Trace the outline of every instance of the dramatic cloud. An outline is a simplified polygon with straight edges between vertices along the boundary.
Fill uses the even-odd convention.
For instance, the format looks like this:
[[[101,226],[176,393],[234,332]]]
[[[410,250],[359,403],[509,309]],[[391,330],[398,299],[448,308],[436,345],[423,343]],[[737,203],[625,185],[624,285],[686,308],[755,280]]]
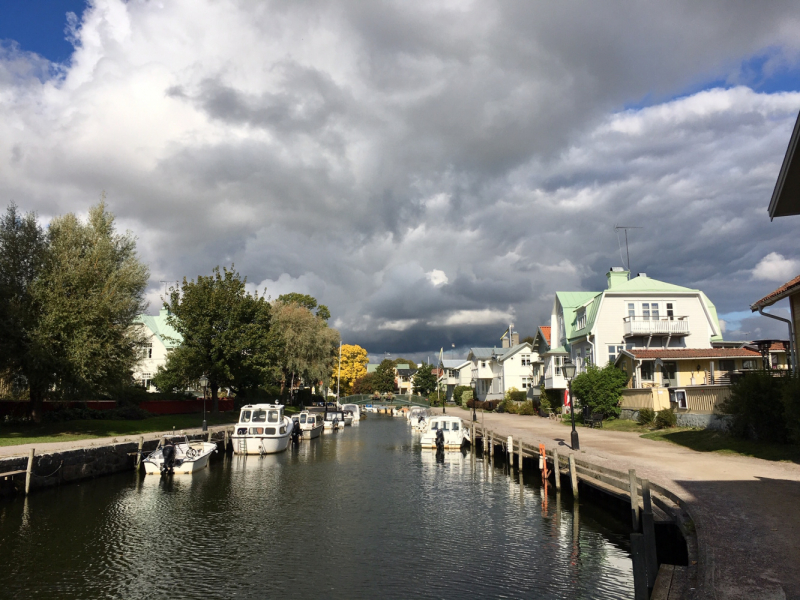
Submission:
[[[776,252],[772,252],[762,259],[753,270],[753,278],[756,279],[777,282],[785,282],[790,280],[797,276],[800,271],[800,260],[796,259],[788,259]]]
[[[641,226],[629,233],[631,267],[653,277],[705,290],[723,314],[743,310],[800,261],[795,222],[766,218],[766,207],[800,102],[800,93],[753,91],[774,73],[799,67],[800,11],[796,3],[651,3],[405,2],[177,0],[171,2],[95,0],[69,31],[77,47],[69,65],[53,65],[6,42],[0,48],[0,195],[46,218],[67,211],[85,212],[105,189],[111,210],[139,237],[139,250],[152,267],[151,308],[155,310],[165,284],[230,262],[273,298],[292,290],[312,294],[329,307],[345,339],[374,351],[419,356],[444,346],[492,345],[511,319],[524,337],[548,319],[555,290],[602,289],[606,269],[623,261],[614,224]]]

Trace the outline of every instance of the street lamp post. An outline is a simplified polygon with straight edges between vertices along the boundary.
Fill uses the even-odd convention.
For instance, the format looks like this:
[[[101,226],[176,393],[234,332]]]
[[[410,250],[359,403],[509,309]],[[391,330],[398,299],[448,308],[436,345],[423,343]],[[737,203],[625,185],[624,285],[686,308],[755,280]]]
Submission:
[[[204,374],[199,380],[200,385],[203,389],[204,394],[203,399],[203,414],[202,431],[205,432],[207,431],[206,410],[206,392],[209,380]]]
[[[562,371],[568,383],[568,390],[570,402],[572,427],[571,438],[571,446],[573,451],[576,451],[580,449],[578,432],[577,432],[575,427],[574,404],[574,399],[571,393],[571,382],[575,375],[576,367],[568,357],[562,366]]]
[[[476,406],[476,380],[473,378],[470,383],[472,389],[473,417],[473,422],[477,421]]]

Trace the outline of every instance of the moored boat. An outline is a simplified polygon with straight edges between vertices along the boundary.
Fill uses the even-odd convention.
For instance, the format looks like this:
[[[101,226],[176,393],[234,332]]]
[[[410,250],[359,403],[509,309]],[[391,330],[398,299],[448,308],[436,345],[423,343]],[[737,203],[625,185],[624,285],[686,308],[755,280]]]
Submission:
[[[344,419],[344,415],[341,411],[335,410],[328,410],[324,418],[324,429],[333,431],[344,428],[345,424]]]
[[[300,435],[301,439],[312,439],[320,436],[323,429],[323,418],[321,414],[308,411],[303,411],[292,418],[295,422],[295,426],[299,427]]]
[[[361,413],[359,405],[355,404],[345,404],[341,406],[346,415],[348,410],[352,415],[352,422],[356,422],[360,421],[361,417]]]
[[[149,454],[143,461],[146,474],[190,474],[200,470],[207,466],[211,454],[217,450],[217,444],[200,440],[190,442],[185,434],[177,436],[168,436],[161,440],[157,449]]]
[[[284,415],[284,406],[279,404],[255,404],[242,407],[239,420],[231,437],[235,454],[267,454],[285,451],[291,438],[293,423],[291,419]]]
[[[444,449],[461,449],[465,442],[469,442],[469,434],[467,429],[462,426],[461,417],[441,415],[430,417],[428,427],[421,437],[421,444],[423,448],[436,448],[436,436],[440,430],[443,434]]]

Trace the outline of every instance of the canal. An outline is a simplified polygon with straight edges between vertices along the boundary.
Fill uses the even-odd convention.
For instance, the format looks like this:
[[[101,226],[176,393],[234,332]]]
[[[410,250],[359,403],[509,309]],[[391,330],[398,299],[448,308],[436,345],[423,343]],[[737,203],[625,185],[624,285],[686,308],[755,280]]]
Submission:
[[[467,453],[449,452],[438,462],[433,451],[423,450],[404,419],[373,415],[359,424],[299,445],[278,456],[220,456],[203,472],[166,479],[125,473],[45,491],[0,503],[0,598],[116,598],[125,599],[198,598],[458,598],[469,597],[563,599],[634,597],[628,531],[616,517],[587,503],[575,507],[568,492],[560,499],[550,485],[546,494],[537,472],[510,473],[500,461],[493,466]]]

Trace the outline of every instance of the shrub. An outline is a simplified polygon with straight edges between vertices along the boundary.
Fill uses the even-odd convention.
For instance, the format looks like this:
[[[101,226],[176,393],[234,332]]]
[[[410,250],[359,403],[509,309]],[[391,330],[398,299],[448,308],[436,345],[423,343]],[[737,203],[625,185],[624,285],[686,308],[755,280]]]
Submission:
[[[731,385],[731,397],[719,407],[722,411],[733,416],[731,431],[736,436],[777,443],[785,443],[789,441],[792,425],[787,424],[787,413],[784,392],[788,382],[781,378],[774,377],[766,371],[745,374]]]
[[[527,401],[519,405],[518,409],[517,414],[524,415],[533,415],[537,414],[537,410],[532,401]]]
[[[675,427],[677,423],[677,418],[675,414],[671,409],[662,409],[656,414],[655,419],[655,424],[658,429],[669,428]]]
[[[654,409],[643,408],[639,410],[638,420],[637,420],[639,425],[646,426],[651,426],[654,422],[656,416]]]
[[[552,408],[551,402],[545,391],[544,385],[542,385],[540,389],[539,404],[540,410],[546,412]]]
[[[471,391],[471,386],[456,386],[453,391],[453,401],[458,405],[462,405],[462,394],[466,391]]]
[[[620,413],[619,403],[621,398],[622,391],[627,383],[628,377],[626,373],[610,363],[601,369],[591,363],[585,372],[580,374],[572,382],[572,393],[579,399],[582,406],[589,406],[591,413],[603,413],[604,417],[618,417]]]

